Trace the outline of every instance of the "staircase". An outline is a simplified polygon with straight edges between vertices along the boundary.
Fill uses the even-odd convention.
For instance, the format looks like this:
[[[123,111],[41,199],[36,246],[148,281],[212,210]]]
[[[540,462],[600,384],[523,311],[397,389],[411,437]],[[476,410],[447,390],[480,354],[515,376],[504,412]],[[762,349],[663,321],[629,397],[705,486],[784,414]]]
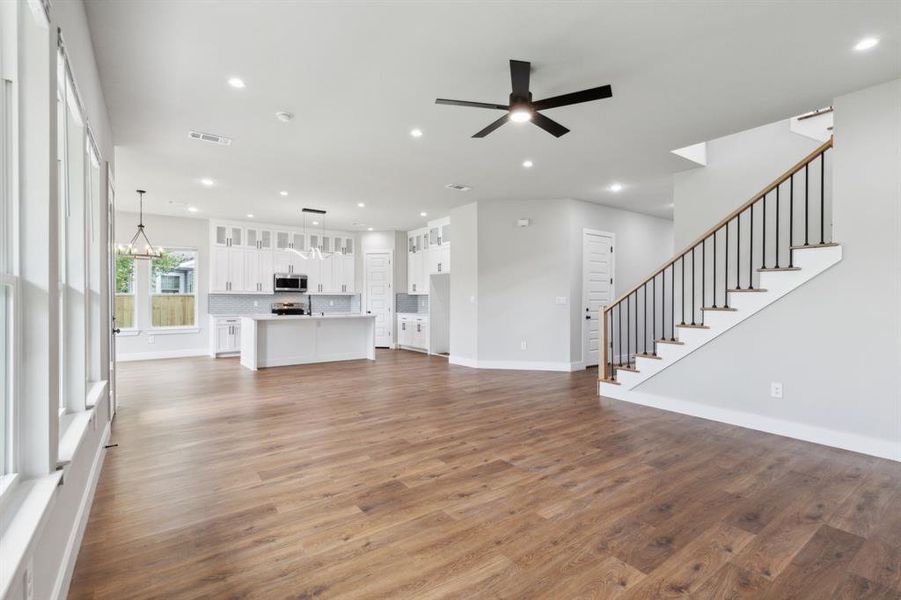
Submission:
[[[842,260],[842,247],[826,237],[832,232],[826,221],[830,208],[827,158],[834,142],[830,139],[694,241],[645,280],[601,310],[602,359],[599,371],[598,395],[627,400],[631,390]]]

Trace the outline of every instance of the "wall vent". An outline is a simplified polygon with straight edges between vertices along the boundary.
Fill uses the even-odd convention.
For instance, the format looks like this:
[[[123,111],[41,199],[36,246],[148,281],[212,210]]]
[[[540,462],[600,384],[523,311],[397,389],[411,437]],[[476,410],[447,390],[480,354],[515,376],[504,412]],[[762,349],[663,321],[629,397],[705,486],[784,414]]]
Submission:
[[[450,189],[462,192],[466,192],[472,190],[472,187],[460,184],[447,184],[445,187],[448,189]]]
[[[229,145],[232,143],[232,139],[227,137],[214,134],[201,132],[193,130],[189,130],[189,138],[221,145]]]

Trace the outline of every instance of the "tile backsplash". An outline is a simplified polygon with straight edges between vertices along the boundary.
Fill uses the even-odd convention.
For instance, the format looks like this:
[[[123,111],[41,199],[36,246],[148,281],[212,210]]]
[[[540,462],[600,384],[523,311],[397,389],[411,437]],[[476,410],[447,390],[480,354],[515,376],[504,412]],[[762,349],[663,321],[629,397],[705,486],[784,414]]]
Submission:
[[[361,308],[360,295],[313,295],[280,293],[271,295],[209,294],[208,299],[208,314],[213,315],[263,314],[271,312],[271,304],[275,302],[298,302],[307,307],[310,299],[312,299],[312,310],[313,314],[324,313],[359,313]]]
[[[411,295],[404,293],[398,293],[396,296],[396,313],[413,313],[424,314],[429,312],[429,295]]]

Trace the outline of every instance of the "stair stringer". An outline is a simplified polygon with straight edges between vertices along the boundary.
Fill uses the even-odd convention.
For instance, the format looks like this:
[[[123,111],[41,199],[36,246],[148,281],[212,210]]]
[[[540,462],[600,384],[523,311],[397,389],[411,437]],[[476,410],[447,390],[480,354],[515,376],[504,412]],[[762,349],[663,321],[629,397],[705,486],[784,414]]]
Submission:
[[[693,352],[830,268],[842,260],[842,248],[838,245],[805,247],[793,249],[793,265],[800,269],[793,271],[764,271],[759,273],[759,288],[767,291],[759,292],[728,292],[729,306],[736,311],[705,311],[705,329],[676,327],[679,344],[657,344],[657,353],[660,359],[637,356],[635,362],[636,371],[617,370],[617,385],[599,380],[598,395],[626,401],[635,387],[678,362]]]

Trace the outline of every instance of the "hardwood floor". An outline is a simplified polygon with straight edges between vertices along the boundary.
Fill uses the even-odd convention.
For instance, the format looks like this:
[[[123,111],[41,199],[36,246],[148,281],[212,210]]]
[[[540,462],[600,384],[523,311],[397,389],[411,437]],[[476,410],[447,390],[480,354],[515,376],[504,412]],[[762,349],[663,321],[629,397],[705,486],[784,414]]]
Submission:
[[[120,364],[120,410],[98,488],[71,586],[70,598],[517,598],[901,598],[901,464],[594,396],[597,371],[570,373],[483,371],[448,365],[447,360],[404,351],[380,351],[374,364],[366,361],[247,371],[233,359],[182,359]]]

